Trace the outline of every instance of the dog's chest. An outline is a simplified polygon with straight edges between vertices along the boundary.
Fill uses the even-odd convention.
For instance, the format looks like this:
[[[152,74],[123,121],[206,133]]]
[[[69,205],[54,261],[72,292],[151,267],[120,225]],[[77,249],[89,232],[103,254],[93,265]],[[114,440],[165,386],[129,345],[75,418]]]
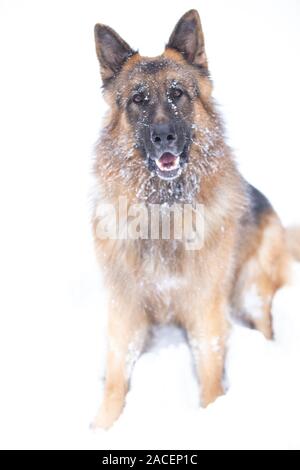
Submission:
[[[166,250],[158,244],[148,252],[144,252],[144,256],[140,268],[140,276],[139,283],[141,296],[144,300],[148,313],[158,322],[166,322],[171,321],[176,313],[176,309],[178,304],[178,299],[182,296],[188,285],[188,278],[184,264],[184,260],[181,255],[177,252],[176,247],[170,247]]]

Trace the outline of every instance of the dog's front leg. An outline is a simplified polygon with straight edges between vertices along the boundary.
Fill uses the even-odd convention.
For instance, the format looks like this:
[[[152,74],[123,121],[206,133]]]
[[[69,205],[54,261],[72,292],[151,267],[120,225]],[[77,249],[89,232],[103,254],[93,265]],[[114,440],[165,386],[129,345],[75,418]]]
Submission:
[[[188,323],[186,327],[191,347],[194,354],[196,369],[201,388],[201,406],[206,407],[224,393],[222,383],[224,368],[226,345],[226,341],[228,332],[227,305],[219,295],[212,295],[211,299],[204,302],[197,301],[197,308],[189,319]]]
[[[141,309],[129,303],[118,303],[114,300],[110,302],[108,325],[108,347],[106,371],[106,379],[102,403],[98,413],[92,425],[93,428],[101,428],[108,429],[120,415],[124,406],[127,391],[132,368],[135,361],[141,352],[145,343],[148,329],[148,324],[146,316]]]

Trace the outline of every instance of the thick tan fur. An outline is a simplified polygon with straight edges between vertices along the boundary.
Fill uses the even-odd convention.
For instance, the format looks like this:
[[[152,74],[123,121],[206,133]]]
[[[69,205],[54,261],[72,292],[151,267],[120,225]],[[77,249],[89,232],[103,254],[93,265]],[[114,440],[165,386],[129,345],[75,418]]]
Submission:
[[[97,256],[104,272],[106,287],[109,293],[108,346],[107,375],[103,401],[94,423],[95,427],[109,428],[122,412],[129,382],[131,367],[138,352],[143,350],[151,324],[173,322],[183,327],[186,331],[194,354],[201,392],[201,405],[207,406],[223,393],[222,380],[227,339],[229,332],[229,314],[233,311],[263,333],[267,339],[272,338],[271,308],[273,296],[286,280],[289,255],[286,246],[285,233],[277,216],[272,209],[265,212],[258,224],[253,223],[248,216],[250,205],[245,182],[238,171],[231,152],[224,141],[221,122],[211,97],[212,86],[209,78],[188,65],[180,53],[167,48],[162,56],[175,65],[162,70],[155,79],[159,85],[169,78],[176,78],[184,82],[188,88],[190,75],[198,81],[202,96],[194,98],[195,137],[190,149],[190,159],[186,172],[201,176],[201,183],[193,195],[193,202],[204,205],[205,236],[203,249],[193,251],[186,250],[182,240],[124,240],[100,239],[97,234],[98,219],[96,207],[103,202],[117,205],[119,196],[126,196],[129,204],[144,201],[148,203],[159,203],[158,195],[164,182],[158,181],[150,182],[156,190],[151,193],[148,187],[149,173],[134,145],[134,133],[124,113],[116,104],[116,90],[121,90],[123,98],[128,93],[133,80],[138,80],[133,71],[138,63],[152,60],[136,54],[129,58],[116,78],[114,85],[106,88],[104,92],[110,108],[96,151],[95,173],[99,190],[93,223]],[[202,132],[204,126],[214,135],[213,152],[222,156],[215,159],[213,163],[199,157],[199,144],[205,137]],[[261,301],[261,310],[252,316],[251,311],[243,310],[248,289],[253,289]],[[300,235],[298,230],[288,240],[290,248],[296,256],[300,256],[299,246],[291,241]],[[188,74],[183,73],[182,69],[188,70]]]
[[[286,230],[286,235],[288,248],[292,256],[298,261],[300,261],[300,227],[291,227]]]

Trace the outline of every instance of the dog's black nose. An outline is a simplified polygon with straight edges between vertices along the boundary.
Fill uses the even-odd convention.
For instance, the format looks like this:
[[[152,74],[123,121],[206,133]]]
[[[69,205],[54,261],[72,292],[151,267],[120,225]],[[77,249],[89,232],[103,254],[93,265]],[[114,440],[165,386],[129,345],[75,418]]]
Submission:
[[[151,126],[151,139],[154,145],[158,148],[163,148],[163,149],[171,147],[176,142],[177,138],[176,132],[174,126],[170,123],[159,123],[161,124],[156,124]]]

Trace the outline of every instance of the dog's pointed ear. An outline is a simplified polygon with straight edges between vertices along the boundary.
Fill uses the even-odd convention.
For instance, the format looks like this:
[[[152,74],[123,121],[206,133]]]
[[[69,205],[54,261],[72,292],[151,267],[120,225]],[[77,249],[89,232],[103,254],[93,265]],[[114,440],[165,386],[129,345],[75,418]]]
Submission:
[[[100,68],[101,74],[104,84],[112,78],[116,76],[121,69],[123,65],[127,60],[130,57],[135,53],[125,41],[110,27],[100,24],[96,24],[94,30],[97,56],[100,63]]]
[[[205,50],[204,38],[200,18],[198,12],[195,10],[191,10],[184,14],[176,25],[174,30],[165,48],[171,48],[179,51],[190,64],[197,65],[207,70],[207,60]]]

